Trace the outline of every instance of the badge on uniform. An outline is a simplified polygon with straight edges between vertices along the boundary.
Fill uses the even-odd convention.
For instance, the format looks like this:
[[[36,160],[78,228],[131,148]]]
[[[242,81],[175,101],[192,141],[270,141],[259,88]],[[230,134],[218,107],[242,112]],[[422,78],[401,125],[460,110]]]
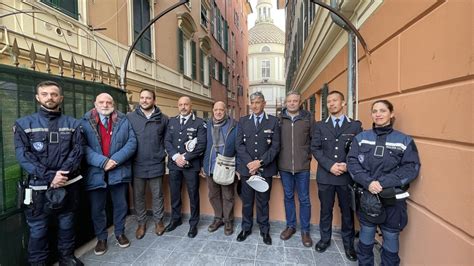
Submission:
[[[267,143],[270,144],[271,144],[271,139],[267,139]]]
[[[275,133],[270,129],[266,129],[268,130],[264,130],[264,133]]]
[[[359,154],[358,157],[358,161],[361,163],[363,163],[365,158],[364,154]]]
[[[42,151],[44,147],[44,143],[42,142],[34,142],[33,144],[32,142],[33,148],[37,151]]]
[[[187,128],[187,131],[191,131],[192,132],[197,131],[197,129],[193,128]]]

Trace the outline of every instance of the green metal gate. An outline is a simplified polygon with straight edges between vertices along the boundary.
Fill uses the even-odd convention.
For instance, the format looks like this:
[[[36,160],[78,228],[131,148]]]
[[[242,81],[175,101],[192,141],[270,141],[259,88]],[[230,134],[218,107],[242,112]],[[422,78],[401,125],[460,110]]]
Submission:
[[[25,263],[28,234],[22,211],[16,207],[16,181],[24,174],[16,160],[14,148],[12,126],[17,118],[30,114],[36,111],[38,107],[35,98],[35,85],[44,80],[52,80],[61,84],[63,88],[64,100],[62,107],[63,113],[78,118],[82,117],[84,113],[92,108],[96,95],[102,92],[106,92],[112,95],[115,101],[117,109],[125,113],[128,107],[125,92],[115,87],[99,83],[62,77],[4,65],[0,65],[0,237],[0,265],[20,265]],[[78,228],[78,245],[93,238],[93,234],[87,206],[81,206],[77,220]]]

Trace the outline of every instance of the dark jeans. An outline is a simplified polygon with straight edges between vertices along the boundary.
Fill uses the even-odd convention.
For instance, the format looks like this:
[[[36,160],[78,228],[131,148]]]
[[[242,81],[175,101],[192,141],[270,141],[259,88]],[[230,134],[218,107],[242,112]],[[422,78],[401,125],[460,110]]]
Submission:
[[[338,200],[341,213],[341,233],[343,240],[344,248],[352,248],[353,246],[355,232],[354,231],[354,223],[353,212],[350,206],[351,204],[351,195],[349,187],[346,185],[336,185],[322,184],[318,183],[318,193],[321,205],[320,216],[320,222],[319,226],[320,228],[321,240],[328,242],[331,238],[332,232],[332,228],[333,210],[335,198],[335,194],[337,193]]]
[[[384,223],[379,225],[371,223],[359,215],[358,214],[361,228],[359,243],[357,249],[358,259],[360,265],[374,265],[374,256],[373,251],[374,241],[377,225],[381,228],[383,240],[383,243],[381,251],[381,265],[400,265],[400,259],[398,255],[399,249],[399,235],[406,225],[408,221],[406,200],[397,200],[396,204],[392,206],[386,206],[385,211],[387,216]]]
[[[41,263],[45,263],[48,257],[49,249],[48,228],[50,223],[50,219],[57,219],[58,223],[58,248],[60,259],[72,256],[74,253],[75,243],[74,220],[74,214],[73,210],[74,206],[69,205],[65,210],[55,214],[46,213],[43,208],[45,201],[44,191],[39,192],[34,192],[33,200],[33,204],[28,207],[25,211],[26,220],[30,230],[30,234],[28,246],[28,261],[32,264]],[[67,197],[71,197],[73,196],[70,192]]]
[[[285,210],[287,226],[291,227],[296,229],[296,212],[294,196],[295,187],[298,194],[300,213],[301,232],[310,232],[311,205],[309,193],[310,179],[310,171],[301,172],[293,174],[290,172],[280,171],[280,175],[284,191],[284,196]]]
[[[234,191],[235,183],[228,185],[220,185],[214,182],[212,176],[206,178],[208,186],[209,192],[208,197],[209,195],[209,200],[213,208],[214,212],[215,219],[223,220],[225,222],[232,222],[234,218]]]
[[[107,193],[110,192],[113,206],[113,220],[115,237],[124,233],[125,227],[125,220],[128,209],[128,205],[126,195],[127,195],[128,183],[121,183],[114,185],[110,185],[106,188],[101,188],[89,191],[89,197],[91,205],[91,214],[93,222],[95,234],[98,240],[106,240],[108,236],[107,228],[106,227],[107,223],[106,212],[105,208],[106,208]]]
[[[197,226],[199,220],[200,210],[199,187],[199,172],[191,170],[170,170],[169,173],[170,190],[171,198],[171,205],[172,209],[171,220],[173,221],[177,221],[181,220],[181,208],[182,204],[181,199],[181,194],[182,180],[184,179],[187,188],[188,194],[190,200],[190,204],[191,216],[189,222],[190,226]]]
[[[162,189],[162,177],[150,178],[142,178],[134,177],[133,183],[134,199],[134,204],[135,210],[137,214],[138,223],[142,225],[146,223],[146,203],[145,201],[146,191],[145,189],[147,182],[150,189],[152,197],[152,202],[153,218],[156,224],[163,218],[164,212],[164,199]]]
[[[269,219],[269,204],[272,181],[273,177],[265,177],[265,181],[269,184],[269,189],[265,192],[257,192],[245,182],[250,178],[247,176],[241,176],[241,181],[242,216],[242,230],[249,231],[252,229],[253,223],[253,218],[254,200],[256,197],[257,222],[262,233],[269,233],[270,228]]]

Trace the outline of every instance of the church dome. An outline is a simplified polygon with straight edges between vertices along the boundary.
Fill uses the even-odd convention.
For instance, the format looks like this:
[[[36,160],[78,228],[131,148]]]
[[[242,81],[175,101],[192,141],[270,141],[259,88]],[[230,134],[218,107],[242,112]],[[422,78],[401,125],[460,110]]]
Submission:
[[[252,27],[249,31],[249,45],[258,44],[270,43],[283,44],[285,43],[285,35],[283,31],[272,23],[259,23]]]

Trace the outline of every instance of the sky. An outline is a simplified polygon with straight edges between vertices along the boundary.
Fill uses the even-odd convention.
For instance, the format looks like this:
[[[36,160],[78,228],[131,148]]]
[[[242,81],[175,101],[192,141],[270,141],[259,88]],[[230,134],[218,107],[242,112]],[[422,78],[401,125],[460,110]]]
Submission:
[[[277,0],[272,0],[273,8],[271,11],[271,13],[273,20],[274,24],[280,28],[281,30],[285,31],[285,10],[283,9],[280,10],[276,9],[277,5]],[[253,13],[249,14],[248,19],[248,23],[249,29],[253,27],[255,25],[255,21],[257,17],[257,13],[256,6],[258,0],[249,0],[250,3],[252,7]]]

